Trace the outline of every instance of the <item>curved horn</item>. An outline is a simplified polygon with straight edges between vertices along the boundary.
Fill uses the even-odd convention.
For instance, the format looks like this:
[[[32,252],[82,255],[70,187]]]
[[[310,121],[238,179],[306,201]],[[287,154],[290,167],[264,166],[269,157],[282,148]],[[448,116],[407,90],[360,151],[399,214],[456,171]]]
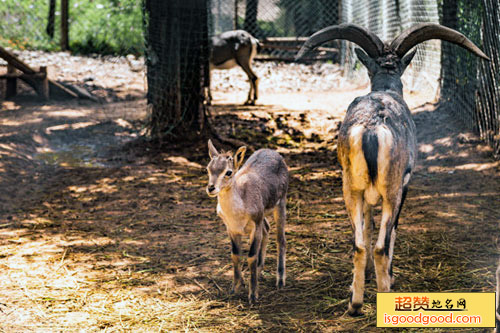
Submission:
[[[476,45],[465,36],[459,32],[450,28],[434,23],[420,23],[406,30],[393,40],[390,47],[400,57],[404,56],[410,49],[422,42],[433,39],[439,39],[456,44],[466,49],[480,57],[487,60],[490,60]]]
[[[362,47],[367,54],[371,57],[376,58],[382,53],[384,46],[383,42],[374,34],[359,26],[354,24],[347,23],[345,24],[335,25],[327,27],[313,34],[304,44],[295,58],[296,61],[301,59],[306,53],[323,43],[337,39],[344,39],[355,43]]]

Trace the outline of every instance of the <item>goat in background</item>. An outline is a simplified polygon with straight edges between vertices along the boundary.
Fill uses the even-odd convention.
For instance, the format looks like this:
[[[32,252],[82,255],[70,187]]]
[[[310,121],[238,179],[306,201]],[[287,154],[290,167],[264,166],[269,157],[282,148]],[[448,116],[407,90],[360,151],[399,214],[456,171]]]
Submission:
[[[229,69],[239,65],[245,72],[249,78],[250,88],[245,105],[254,105],[258,97],[258,85],[259,79],[253,71],[251,65],[254,57],[260,50],[260,45],[258,40],[245,30],[235,30],[233,31],[227,31],[211,38],[211,53],[209,63],[211,72],[212,69]],[[212,99],[211,91],[209,85],[208,90],[208,104],[210,104]]]
[[[361,309],[363,303],[365,280],[365,269],[374,261],[378,292],[389,292],[393,283],[392,259],[399,215],[408,190],[408,185],[414,168],[417,154],[416,129],[409,109],[403,98],[403,88],[401,77],[417,51],[408,52],[416,45],[430,39],[440,39],[454,43],[482,58],[489,59],[483,52],[461,33],[443,26],[431,23],[422,23],[414,26],[403,32],[390,43],[384,43],[374,34],[355,24],[344,24],[328,27],[312,35],[303,46],[297,55],[296,60],[301,58],[309,51],[323,43],[337,39],[344,39],[355,43],[362,48],[355,51],[359,60],[366,66],[371,82],[371,92],[364,96],[356,98],[349,106],[340,130],[338,140],[338,154],[343,173],[343,193],[345,204],[352,224],[354,239],[354,268],[348,312],[352,316],[362,314]],[[371,235],[373,226],[372,207],[379,202],[382,198],[382,214],[379,233],[372,256],[371,251]]]

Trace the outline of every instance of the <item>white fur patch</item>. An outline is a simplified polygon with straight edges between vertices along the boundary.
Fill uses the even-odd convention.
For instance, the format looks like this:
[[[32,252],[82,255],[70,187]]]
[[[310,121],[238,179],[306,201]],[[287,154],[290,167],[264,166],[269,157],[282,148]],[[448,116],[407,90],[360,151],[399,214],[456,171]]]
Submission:
[[[378,191],[374,186],[370,185],[365,191],[364,194],[364,198],[367,203],[373,206],[377,204],[380,198],[380,195]]]
[[[367,165],[362,148],[362,137],[365,130],[365,127],[361,125],[356,126],[352,127],[349,133],[349,159],[351,163],[350,173],[351,181],[351,185],[353,189],[360,190],[365,189],[369,181],[368,169]]]
[[[378,172],[377,181],[381,181],[383,184],[386,181],[385,176],[388,172],[391,164],[391,152],[393,145],[393,137],[391,132],[386,126],[382,125],[382,126],[377,127],[376,132],[378,139],[379,144],[377,160],[378,168]]]
[[[405,186],[409,183],[411,176],[408,172],[404,177],[403,182],[403,186]]]

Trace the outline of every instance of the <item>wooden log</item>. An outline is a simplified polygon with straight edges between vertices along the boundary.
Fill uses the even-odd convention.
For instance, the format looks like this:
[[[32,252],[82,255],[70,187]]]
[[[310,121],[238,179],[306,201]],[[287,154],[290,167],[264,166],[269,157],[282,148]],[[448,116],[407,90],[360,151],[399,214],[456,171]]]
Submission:
[[[27,74],[33,74],[37,71],[34,70],[28,65],[22,61],[10,52],[0,46],[0,57],[4,59],[11,65],[18,69]]]
[[[7,74],[0,75],[0,79],[9,79],[14,78],[19,79],[23,79],[27,77],[37,79],[42,79],[46,76],[45,75],[44,73],[26,74],[25,74],[21,72],[16,72],[12,73],[5,73]]]
[[[272,42],[277,42],[281,43],[285,42],[302,42],[302,43],[308,40],[308,37],[266,37],[262,42],[264,43],[269,42],[274,43]]]
[[[52,97],[58,97],[62,95],[70,96],[70,97],[74,98],[78,98],[77,94],[56,81],[51,80],[49,79],[50,95]]]
[[[47,67],[45,66],[40,66],[40,71],[39,73],[43,75],[43,77],[34,80],[37,82],[38,88],[38,94],[41,98],[45,100],[49,100],[49,82],[47,74]]]
[[[276,45],[268,43],[262,43],[261,46],[262,48],[275,49],[287,50],[296,51],[300,50],[301,46],[283,45]],[[334,48],[320,47],[313,49],[320,52],[327,52],[338,53],[338,49]]]
[[[291,62],[295,62],[295,58],[293,57],[281,56],[265,56],[259,55],[254,58],[255,61],[276,61]],[[302,59],[301,58],[301,62],[312,62],[316,61],[333,60],[332,55],[326,55],[324,56],[307,57]]]

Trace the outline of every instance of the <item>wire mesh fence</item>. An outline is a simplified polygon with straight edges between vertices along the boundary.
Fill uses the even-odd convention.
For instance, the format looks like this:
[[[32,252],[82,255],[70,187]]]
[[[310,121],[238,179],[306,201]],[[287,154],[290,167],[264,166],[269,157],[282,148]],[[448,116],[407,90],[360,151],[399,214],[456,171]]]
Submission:
[[[494,155],[498,158],[500,154],[500,53],[500,25],[499,2],[495,0],[445,0],[441,1],[427,0],[403,0],[397,1],[381,0],[377,1],[359,0],[344,0],[341,4],[341,22],[352,22],[365,27],[374,32],[384,41],[391,40],[403,30],[419,22],[428,22],[441,23],[463,33],[476,44],[480,46],[491,59],[491,63],[485,62],[463,49],[445,42],[441,45],[440,41],[428,41],[419,46],[416,56],[402,78],[407,88],[434,96],[439,93],[440,101],[471,129],[476,131],[494,150]],[[351,43],[342,42],[340,61],[344,66],[348,75],[359,74],[358,67]],[[367,75],[355,75],[358,80]]]
[[[208,8],[209,35],[236,29],[245,29],[260,40],[264,47],[259,58],[291,60],[306,37],[329,25],[347,22],[355,23],[368,28],[385,41],[392,39],[405,29],[419,22],[438,22],[462,32],[483,49],[492,61],[484,62],[458,47],[445,42],[429,41],[419,46],[415,58],[403,77],[406,89],[428,93],[431,97],[438,96],[465,123],[480,134],[494,148],[496,157],[500,155],[500,55],[499,0],[262,0],[211,0],[203,2]],[[135,55],[146,53],[144,22],[143,23],[144,0],[95,0],[91,1],[71,0],[69,11],[69,38],[72,51],[84,53]],[[0,16],[5,24],[0,25],[0,45],[18,50],[27,49],[59,50],[61,38],[60,28],[61,18],[60,1],[0,0]],[[347,42],[326,44],[313,58],[339,62],[347,75],[358,78],[366,77],[353,52],[353,45]],[[48,20],[52,1],[57,4],[54,10],[54,35],[50,37]],[[149,82],[150,90],[157,89]]]
[[[205,108],[203,102],[203,91],[208,82],[209,35],[208,30],[208,3],[204,0],[189,0],[165,2],[160,0],[146,0],[145,17],[147,51],[146,55],[148,88],[147,99],[150,110],[149,128],[152,136],[159,139],[177,137],[195,137],[205,124]]]
[[[392,41],[399,33],[417,23],[424,22],[431,22],[438,23],[439,19],[437,2],[430,0],[422,0],[418,1],[410,0],[391,1],[387,0],[374,1],[364,0],[343,0],[342,5],[342,22],[355,23],[372,31],[384,41]],[[435,96],[439,86],[440,64],[440,58],[441,50],[439,41],[428,41],[417,47],[417,52],[411,64],[402,78],[406,88],[413,90],[425,91],[429,95]],[[353,75],[359,67],[353,51],[355,46],[348,42],[342,42],[341,62],[345,67],[348,75]],[[367,76],[356,75],[357,80]]]
[[[217,34],[228,30],[243,29],[249,32],[254,36],[264,42],[264,47],[260,58],[283,60],[292,60],[300,45],[306,38],[316,31],[339,22],[339,0],[212,0],[212,33]],[[335,59],[337,50],[324,48],[320,52],[324,55],[324,59],[330,60]]]
[[[443,1],[442,14],[442,24],[455,28],[463,33],[483,49],[490,58],[491,62],[480,61],[467,51],[447,45],[443,45],[442,70],[441,100],[448,105],[450,110],[470,128],[479,133],[481,137],[492,146],[496,157],[500,157],[500,52],[500,17],[499,4],[498,0],[450,1]]]

